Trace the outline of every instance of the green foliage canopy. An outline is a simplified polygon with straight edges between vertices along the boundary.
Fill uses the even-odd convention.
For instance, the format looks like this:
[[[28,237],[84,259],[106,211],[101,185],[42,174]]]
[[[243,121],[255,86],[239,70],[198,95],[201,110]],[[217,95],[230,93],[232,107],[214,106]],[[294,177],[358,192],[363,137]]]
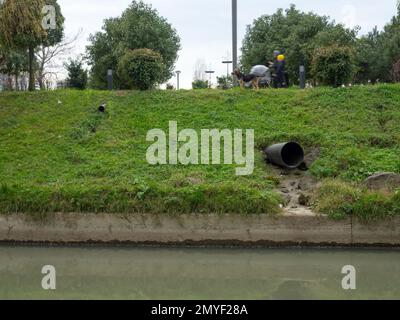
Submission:
[[[159,76],[157,82],[161,83],[167,81],[172,75],[173,68],[177,58],[180,47],[180,39],[175,29],[168,23],[166,19],[160,16],[156,10],[141,1],[133,1],[129,7],[124,11],[121,17],[116,18],[112,18],[105,20],[102,31],[90,36],[91,43],[87,48],[87,55],[88,61],[91,66],[91,76],[92,86],[96,88],[104,89],[108,86],[106,81],[107,69],[117,70],[118,62],[129,50],[148,48],[160,54],[165,65],[163,72]],[[114,79],[114,86],[117,88],[124,88],[124,83],[117,75]]]
[[[246,35],[243,43],[241,64],[246,70],[250,70],[251,66],[262,64],[266,65],[267,61],[273,59],[273,51],[278,50],[285,54],[287,62],[287,70],[292,81],[296,82],[299,76],[299,68],[300,64],[304,64],[307,69],[310,68],[315,50],[321,47],[336,44],[344,46],[350,46],[355,43],[358,29],[351,30],[333,22],[326,16],[319,16],[313,13],[305,13],[298,10],[293,4],[290,8],[284,11],[280,8],[274,15],[265,15],[255,20],[251,26],[248,26]]]
[[[34,91],[35,85],[35,62],[34,49],[40,45],[44,44],[49,46],[54,45],[62,40],[64,24],[64,18],[61,13],[61,9],[56,0],[5,0],[0,7],[0,43],[3,52],[5,51],[9,52],[14,50],[19,51],[29,51],[28,59],[29,61],[29,89]],[[43,12],[45,5],[54,5],[56,13],[56,29],[45,30],[42,25],[44,17]]]
[[[347,83],[352,78],[354,70],[354,54],[352,48],[335,44],[328,47],[322,47],[316,50],[313,58],[311,71],[315,79],[319,81],[321,84],[336,87]]]
[[[82,60],[78,59],[76,60],[69,60],[69,62],[65,64],[65,67],[68,72],[68,76],[67,80],[69,88],[82,89],[86,89],[87,85],[88,79],[87,71],[83,69],[83,65]]]

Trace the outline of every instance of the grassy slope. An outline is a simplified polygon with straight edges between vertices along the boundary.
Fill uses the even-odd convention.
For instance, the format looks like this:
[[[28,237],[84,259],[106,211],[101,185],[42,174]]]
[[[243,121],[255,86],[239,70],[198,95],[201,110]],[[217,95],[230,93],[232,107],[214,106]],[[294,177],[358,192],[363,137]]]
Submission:
[[[126,92],[66,91],[0,94],[0,212],[32,212],[36,214],[58,211],[69,212],[135,212],[172,213],[193,212],[278,213],[280,199],[273,191],[276,181],[263,161],[261,152],[257,153],[255,173],[249,177],[236,177],[233,166],[149,166],[146,162],[146,132],[154,128],[168,129],[168,121],[177,120],[179,129],[192,128],[199,130],[205,128],[254,128],[258,150],[272,143],[293,140],[299,141],[307,148],[319,146],[323,154],[310,171],[319,178],[334,178],[346,182],[329,181],[320,189],[319,209],[336,216],[351,213],[363,214],[355,208],[363,201],[384,201],[392,214],[400,213],[399,195],[371,195],[349,183],[360,181],[371,173],[378,171],[400,172],[400,85],[383,85],[374,87],[360,87],[348,89],[281,90],[243,91],[180,91]],[[107,102],[108,113],[102,117],[96,114],[97,105]],[[374,209],[373,215],[382,214]]]

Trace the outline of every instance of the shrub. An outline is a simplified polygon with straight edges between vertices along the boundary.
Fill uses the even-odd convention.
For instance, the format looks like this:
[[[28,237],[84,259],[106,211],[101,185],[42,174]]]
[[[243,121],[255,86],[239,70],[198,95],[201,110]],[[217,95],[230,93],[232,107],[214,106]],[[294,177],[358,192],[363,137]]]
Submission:
[[[192,88],[195,89],[206,89],[210,86],[209,85],[208,81],[204,80],[196,80],[192,82]]]
[[[226,90],[232,88],[233,88],[233,78],[230,76],[222,76],[217,78],[218,85],[218,89]]]
[[[128,50],[118,63],[117,73],[122,82],[122,87],[125,89],[131,89],[146,90],[150,89],[162,81],[162,79],[165,69],[161,55],[159,53],[149,49],[138,49],[134,50]]]
[[[315,79],[321,84],[336,87],[347,83],[352,77],[355,70],[354,57],[353,51],[350,47],[342,46],[336,44],[327,47],[323,47],[315,50],[314,56],[312,62],[311,71]]]

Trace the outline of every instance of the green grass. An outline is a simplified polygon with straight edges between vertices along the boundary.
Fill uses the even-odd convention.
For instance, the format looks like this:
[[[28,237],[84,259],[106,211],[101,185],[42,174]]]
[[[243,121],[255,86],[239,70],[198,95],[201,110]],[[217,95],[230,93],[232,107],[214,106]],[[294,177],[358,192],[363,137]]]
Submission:
[[[366,194],[358,184],[370,174],[379,171],[400,172],[400,85],[382,85],[341,89],[322,88],[304,91],[294,89],[250,91],[233,90],[167,91],[136,92],[66,91],[24,93],[0,93],[0,213],[24,212],[40,216],[49,212],[172,213],[236,213],[240,214],[279,213],[281,200],[275,191],[276,179],[263,160],[261,150],[272,143],[293,140],[300,142],[307,150],[318,146],[321,150],[321,156],[311,169],[311,173],[320,179],[334,179],[339,183],[352,183],[356,191]],[[255,174],[245,177],[235,176],[235,166],[150,166],[146,161],[146,152],[151,143],[145,142],[148,129],[161,128],[167,131],[169,120],[176,120],[180,129],[255,129],[257,152]],[[368,194],[364,197],[356,196],[351,209],[347,208],[344,214],[362,215],[367,209],[375,216],[387,215],[375,205],[384,203],[389,215],[397,214],[400,201],[398,195],[380,195],[373,197]],[[333,201],[330,206],[320,203],[323,199],[316,197],[316,206],[321,212],[330,214],[334,217],[343,216],[343,210]],[[107,103],[107,114],[97,115],[98,104]],[[345,195],[341,201],[344,207],[349,203]],[[324,195],[323,190],[317,194]]]

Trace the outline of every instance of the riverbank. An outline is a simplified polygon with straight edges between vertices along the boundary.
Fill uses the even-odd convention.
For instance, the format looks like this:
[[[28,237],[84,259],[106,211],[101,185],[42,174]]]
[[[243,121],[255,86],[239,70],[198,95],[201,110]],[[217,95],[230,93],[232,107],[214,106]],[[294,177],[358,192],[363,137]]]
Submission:
[[[400,120],[400,86],[396,84],[333,89],[329,88],[274,90],[194,90],[168,91],[158,90],[142,92],[132,91],[85,91],[63,90],[32,92],[0,93],[0,214],[23,213],[38,219],[49,213],[56,212],[143,214],[225,214],[234,213],[244,215],[262,214],[279,215],[283,209],[303,211],[311,209],[334,218],[358,217],[372,220],[400,216],[400,193],[395,190],[384,192],[366,190],[363,181],[374,173],[385,172],[400,173],[400,136],[398,124]],[[179,132],[184,129],[192,129],[199,135],[203,129],[236,130],[253,129],[255,146],[254,173],[249,176],[236,176],[237,165],[150,165],[146,157],[148,149],[153,143],[146,140],[148,132],[156,128],[168,133],[170,120],[177,123]],[[263,151],[270,144],[294,140],[304,147],[306,155],[312,155],[307,175],[297,172],[282,172],[265,163]],[[98,105],[106,103],[106,113],[98,113]],[[225,146],[225,141],[221,141],[221,148]]]
[[[349,218],[342,220],[336,221],[324,216],[302,215],[286,213],[280,216],[272,217],[268,215],[161,215],[137,214],[133,215],[103,214],[55,214],[47,216],[45,221],[34,220],[28,215],[19,215],[0,216],[0,242],[67,244],[81,244],[85,243],[147,245],[176,246],[248,246],[252,247],[287,246],[375,246],[400,247],[400,217],[367,223],[355,218]]]

